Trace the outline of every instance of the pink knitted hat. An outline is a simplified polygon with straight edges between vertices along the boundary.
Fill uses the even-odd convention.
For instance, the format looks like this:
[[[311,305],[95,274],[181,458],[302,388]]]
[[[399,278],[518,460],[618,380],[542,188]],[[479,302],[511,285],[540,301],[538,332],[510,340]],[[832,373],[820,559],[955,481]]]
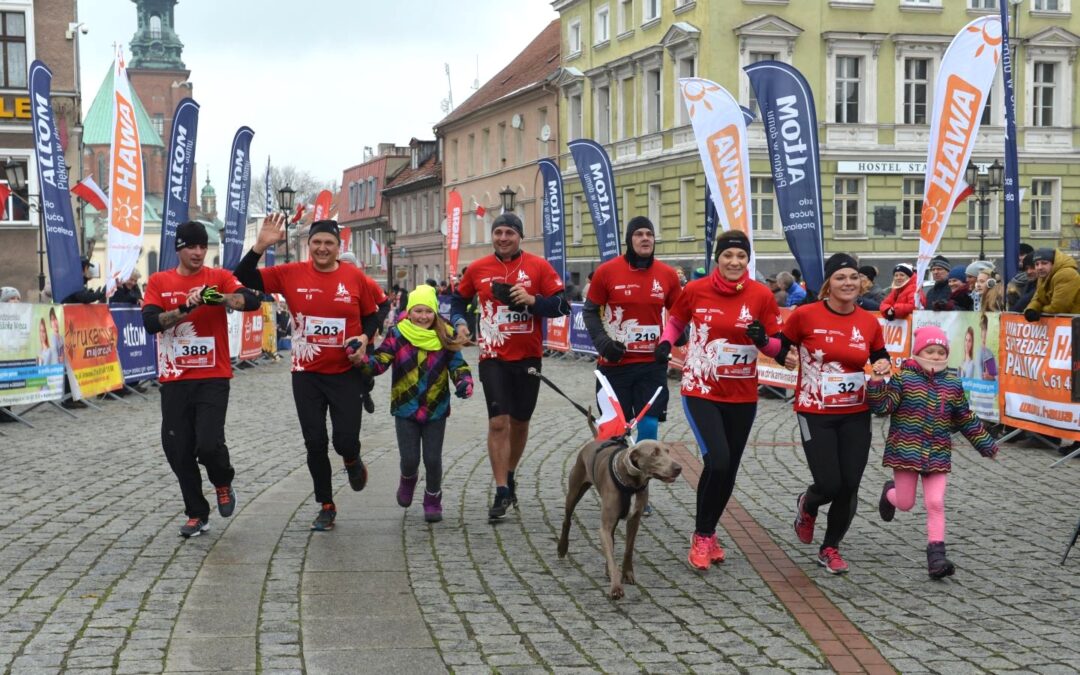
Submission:
[[[925,326],[916,330],[914,336],[913,355],[917,355],[928,346],[933,345],[937,345],[942,346],[946,351],[947,355],[949,351],[949,346],[947,337],[943,330],[936,326]]]

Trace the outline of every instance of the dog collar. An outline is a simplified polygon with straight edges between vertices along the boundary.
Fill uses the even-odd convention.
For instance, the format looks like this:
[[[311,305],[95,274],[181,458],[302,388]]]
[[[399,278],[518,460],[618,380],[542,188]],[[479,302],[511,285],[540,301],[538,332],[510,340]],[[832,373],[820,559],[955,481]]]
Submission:
[[[612,453],[609,462],[609,470],[613,480],[620,492],[626,495],[635,494],[643,490],[648,486],[646,481],[639,486],[635,486],[627,485],[620,477],[616,468],[619,454],[629,455],[629,448],[624,448],[623,450]],[[634,466],[634,469],[639,476],[644,473],[639,469]],[[632,466],[627,458],[626,462],[628,466]]]

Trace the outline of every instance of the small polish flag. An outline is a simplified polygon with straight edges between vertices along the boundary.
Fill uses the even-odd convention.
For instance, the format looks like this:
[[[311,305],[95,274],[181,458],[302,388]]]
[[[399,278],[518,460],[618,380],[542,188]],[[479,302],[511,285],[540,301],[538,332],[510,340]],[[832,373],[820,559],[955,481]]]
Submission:
[[[89,204],[99,211],[103,211],[107,210],[107,196],[95,182],[90,174],[71,188],[71,192],[81,199]]]
[[[302,202],[297,204],[295,214],[291,220],[289,224],[294,224],[299,223],[303,215],[305,209],[305,205]]]
[[[601,387],[597,392],[597,400],[601,416],[596,420],[597,432],[596,440],[608,440],[623,437],[628,433],[629,428],[622,409],[617,397],[609,382],[604,375],[597,370],[594,374],[600,383]]]
[[[0,182],[0,221],[4,218],[6,210],[7,201],[12,193],[12,191],[8,183],[4,182]]]
[[[486,210],[483,206],[478,204],[475,211],[478,218],[483,218],[486,212]]]

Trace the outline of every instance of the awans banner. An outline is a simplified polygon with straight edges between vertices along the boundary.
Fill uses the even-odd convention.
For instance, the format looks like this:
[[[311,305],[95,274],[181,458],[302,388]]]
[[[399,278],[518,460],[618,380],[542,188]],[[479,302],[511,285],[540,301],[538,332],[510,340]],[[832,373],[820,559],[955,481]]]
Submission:
[[[267,215],[273,214],[274,208],[272,178],[270,157],[268,156],[265,179],[264,181],[265,189],[265,211]],[[272,267],[275,263],[276,245],[267,248],[264,257],[264,263],[265,267]],[[347,251],[348,247],[345,241],[344,234],[349,230],[343,230],[343,250]]]
[[[118,334],[118,355],[124,382],[137,382],[157,377],[156,337],[145,329],[139,307],[111,305],[109,309]]]
[[[820,290],[824,280],[820,174],[816,111],[810,86],[800,72],[790,65],[776,61],[762,61],[750,65],[745,68],[760,107],[769,151],[769,159],[780,218],[787,243],[801,270],[808,288],[815,293]]]
[[[1000,314],[1003,363],[999,370],[1001,422],[1006,425],[1070,440],[1080,440],[1080,403],[1071,401],[1072,369],[1074,354],[1072,319],[1068,317],[1046,317],[1035,323],[1028,323],[1019,314]]]
[[[563,281],[567,281],[565,245],[563,186],[561,174],[557,163],[551,159],[543,158],[538,161],[542,184],[542,214],[545,257]]]
[[[177,226],[189,220],[189,202],[192,191],[193,171],[195,156],[199,106],[192,98],[183,98],[177,106],[174,113],[169,150],[167,157],[168,184],[165,191],[159,252],[159,270],[170,270],[176,267],[178,263],[175,248],[175,235]]]
[[[460,193],[452,189],[447,196],[446,214],[447,230],[446,234],[447,238],[446,244],[448,256],[448,279],[455,279],[459,274],[458,266],[461,234],[462,214],[462,201]]]
[[[742,231],[752,240],[752,230],[750,206],[750,175],[746,120],[742,109],[730,93],[714,82],[699,78],[680,78],[679,83],[689,114],[708,186],[717,211],[721,228],[725,231],[732,229]],[[754,259],[752,255],[749,272],[754,275]]]
[[[963,177],[980,126],[981,114],[1001,56],[1001,22],[998,16],[983,16],[972,21],[959,32],[945,52],[936,78],[925,179],[925,194],[921,214],[920,237],[916,279],[922,280],[944,233],[957,196],[964,187]]]
[[[64,305],[64,348],[68,375],[73,397],[77,399],[96,396],[122,387],[123,379],[118,354],[118,342],[117,329],[108,306],[99,304],[87,305]]]
[[[243,253],[244,233],[246,226],[251,176],[250,145],[254,132],[249,127],[243,126],[235,134],[230,154],[229,187],[226,213],[222,259],[222,268],[233,270],[239,263]]]
[[[63,319],[63,307],[20,303],[0,303],[0,405],[6,406],[28,404],[61,399],[63,395],[64,360],[63,337],[60,329]]]
[[[569,142],[568,146],[573,157],[595,229],[600,261],[605,261],[619,256],[621,236],[618,220],[617,205],[613,172],[610,160],[605,150],[594,141],[585,138]]]
[[[40,61],[34,60],[29,71],[29,91],[33,113],[34,147],[45,232],[49,272],[53,296],[58,302],[83,288],[82,270],[69,189],[69,177],[60,136],[57,130],[51,102],[52,72]]]
[[[1005,274],[1003,278],[1006,283],[1017,275],[1020,237],[1020,203],[1015,114],[1015,95],[1013,79],[1013,64],[1009,41],[1008,10],[1014,3],[999,2],[1002,46],[1002,67],[1004,91],[1005,132],[1003,192],[1005,201],[1004,248],[1003,265]]]
[[[111,165],[109,179],[109,206],[108,217],[106,294],[111,296],[117,285],[128,279],[135,268],[143,246],[144,192],[144,168],[135,109],[123,57],[122,48],[118,46],[114,66],[113,125],[111,139]],[[54,298],[66,297],[54,292]]]

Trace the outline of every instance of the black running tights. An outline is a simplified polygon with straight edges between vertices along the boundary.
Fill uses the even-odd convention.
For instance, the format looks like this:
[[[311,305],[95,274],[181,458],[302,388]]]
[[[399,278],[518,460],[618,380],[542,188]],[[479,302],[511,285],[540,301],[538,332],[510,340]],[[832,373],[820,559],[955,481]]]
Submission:
[[[830,547],[838,548],[856,513],[859,486],[867,463],[871,438],[871,417],[869,411],[848,414],[816,414],[798,413],[798,418],[805,454],[814,482],[806,491],[804,507],[808,514],[816,516],[820,506],[830,504],[826,530],[821,548]]]
[[[703,465],[697,489],[697,507],[695,521],[695,533],[704,536],[711,536],[731,497],[741,459],[756,413],[756,403],[720,403],[696,397],[684,396],[683,401],[685,413],[702,453]]]

